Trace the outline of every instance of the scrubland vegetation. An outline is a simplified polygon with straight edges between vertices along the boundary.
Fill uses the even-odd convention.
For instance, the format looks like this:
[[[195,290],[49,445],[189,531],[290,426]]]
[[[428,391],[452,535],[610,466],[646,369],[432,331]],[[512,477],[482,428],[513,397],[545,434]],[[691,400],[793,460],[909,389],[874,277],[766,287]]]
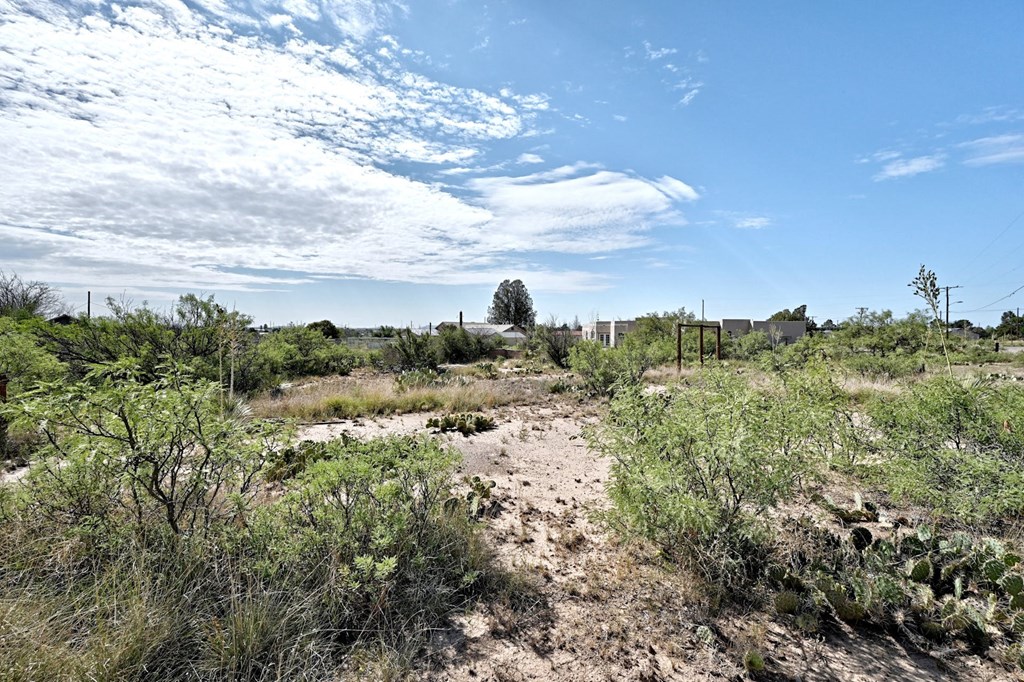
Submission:
[[[6,679],[313,679],[415,677],[429,651],[431,634],[478,603],[535,604],[545,599],[537,582],[495,561],[485,533],[493,481],[458,478],[459,455],[435,435],[453,431],[468,439],[495,427],[494,408],[534,403],[595,406],[601,417],[585,431],[587,444],[612,462],[600,523],[622,545],[648,548],[648,575],[687,576],[708,628],[730,614],[771,619],[802,637],[822,637],[837,626],[886,632],[913,649],[946,658],[974,655],[1008,674],[1024,667],[1024,566],[1019,527],[1024,501],[1024,354],[996,353],[993,342],[943,339],[928,313],[865,315],[786,347],[757,332],[725,342],[723,362],[698,363],[696,333],[683,334],[684,372],[660,368],[675,361],[675,317],[650,315],[617,349],[567,341],[555,323],[541,326],[523,360],[480,362],[491,345],[458,329],[430,339],[402,331],[384,351],[358,352],[331,341],[320,327],[293,327],[261,336],[249,330],[249,319],[189,295],[169,314],[116,305],[113,317],[56,326],[27,315],[0,316],[0,371],[10,377],[9,401],[0,408],[4,460],[19,476],[0,485],[0,676]],[[299,442],[295,422],[406,413],[425,412],[421,436]],[[754,677],[773,667],[771,654],[755,641],[735,645],[729,654]]]

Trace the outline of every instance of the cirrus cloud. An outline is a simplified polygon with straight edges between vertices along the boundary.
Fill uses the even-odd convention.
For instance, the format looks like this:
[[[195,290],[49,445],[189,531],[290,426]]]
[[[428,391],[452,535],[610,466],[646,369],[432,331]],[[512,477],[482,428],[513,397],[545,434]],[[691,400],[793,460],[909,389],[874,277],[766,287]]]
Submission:
[[[180,3],[84,5],[0,0],[0,164],[11,172],[0,188],[0,230],[10,264],[38,279],[74,283],[102,280],[116,286],[242,289],[282,288],[320,277],[358,277],[396,281],[465,284],[491,283],[498,274],[530,272],[536,287],[564,291],[606,286],[602,275],[532,266],[526,252],[596,253],[644,243],[646,229],[659,222],[682,222],[677,203],[698,198],[689,186],[669,176],[653,180],[584,163],[525,176],[478,177],[455,186],[435,184],[392,170],[397,166],[424,168],[419,175],[449,171],[452,178],[486,152],[490,142],[531,137],[536,117],[548,110],[546,95],[493,94],[438,82],[405,68],[400,47],[391,36],[371,39],[383,19],[366,3],[266,2],[250,12],[210,0],[193,10]],[[330,44],[301,36],[296,25],[327,20],[341,36]],[[249,28],[274,25],[290,34],[276,40]],[[539,156],[523,153],[521,163],[543,163]]]

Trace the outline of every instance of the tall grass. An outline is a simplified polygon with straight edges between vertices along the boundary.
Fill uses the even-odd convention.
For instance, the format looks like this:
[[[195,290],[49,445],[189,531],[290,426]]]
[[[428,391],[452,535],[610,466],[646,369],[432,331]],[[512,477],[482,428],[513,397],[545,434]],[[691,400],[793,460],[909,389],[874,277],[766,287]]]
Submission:
[[[527,404],[545,401],[546,393],[543,383],[527,380],[492,380],[461,377],[459,381],[441,383],[440,385],[414,385],[406,387],[387,376],[365,376],[361,377],[340,377],[333,380],[315,382],[288,390],[284,395],[276,398],[267,395],[253,399],[252,406],[256,414],[262,417],[283,417],[303,420],[340,419],[435,411],[456,412],[479,411],[509,404]]]

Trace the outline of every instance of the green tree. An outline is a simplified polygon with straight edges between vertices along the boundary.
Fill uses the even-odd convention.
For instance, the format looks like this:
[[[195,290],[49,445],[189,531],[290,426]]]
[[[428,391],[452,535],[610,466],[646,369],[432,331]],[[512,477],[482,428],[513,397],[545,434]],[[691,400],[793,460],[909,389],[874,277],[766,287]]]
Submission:
[[[506,324],[515,325],[531,330],[535,324],[536,316],[531,296],[522,281],[518,279],[511,281],[506,279],[498,287],[494,294],[491,306],[488,308],[487,321],[492,324]]]
[[[791,312],[789,309],[784,309],[775,313],[767,319],[769,321],[807,321],[806,312],[807,308],[806,304],[794,308]]]
[[[326,339],[337,339],[341,337],[341,331],[329,320],[324,320],[314,322],[307,325],[308,329],[320,331]]]
[[[43,282],[22,280],[16,273],[7,274],[0,269],[0,317],[17,317],[21,318],[38,317],[51,317],[67,311],[68,307],[58,291]]]
[[[995,330],[995,334],[1000,337],[1006,336],[1020,338],[1024,337],[1024,316],[1017,315],[1012,311],[1006,311],[1002,314],[1000,323]]]

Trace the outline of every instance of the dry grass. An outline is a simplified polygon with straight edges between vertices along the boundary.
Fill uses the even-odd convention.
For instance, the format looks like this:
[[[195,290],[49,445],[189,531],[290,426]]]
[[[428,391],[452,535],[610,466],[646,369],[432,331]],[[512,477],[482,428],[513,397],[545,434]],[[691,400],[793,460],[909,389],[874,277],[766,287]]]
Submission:
[[[313,380],[296,384],[285,391],[284,395],[276,398],[268,394],[255,398],[251,404],[255,414],[261,417],[283,417],[303,420],[342,419],[422,412],[474,412],[512,404],[518,405],[544,403],[548,398],[547,383],[527,378],[479,379],[468,377],[434,386],[419,387],[401,390],[391,375],[362,374]]]

